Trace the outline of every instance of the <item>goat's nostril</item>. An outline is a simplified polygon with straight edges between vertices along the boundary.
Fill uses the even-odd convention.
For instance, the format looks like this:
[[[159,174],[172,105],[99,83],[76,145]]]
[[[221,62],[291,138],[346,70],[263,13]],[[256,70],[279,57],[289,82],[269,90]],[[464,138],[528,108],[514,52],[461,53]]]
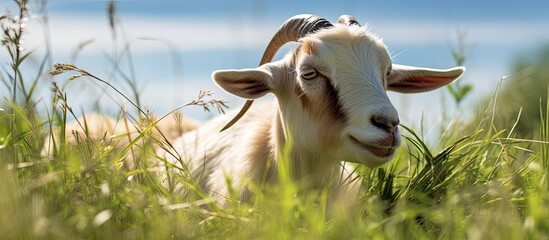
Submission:
[[[372,124],[377,127],[387,131],[390,132],[394,132],[397,127],[398,127],[399,121],[398,119],[394,120],[390,119],[389,117],[378,115],[374,115],[371,119]]]

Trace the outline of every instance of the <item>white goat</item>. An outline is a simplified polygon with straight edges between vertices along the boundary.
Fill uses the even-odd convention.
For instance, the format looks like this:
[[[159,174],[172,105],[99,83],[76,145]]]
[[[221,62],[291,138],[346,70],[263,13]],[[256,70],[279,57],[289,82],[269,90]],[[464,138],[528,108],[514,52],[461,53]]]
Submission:
[[[241,191],[240,200],[248,199],[250,193],[245,186],[247,180],[258,184],[277,181],[277,159],[284,148],[290,148],[290,165],[292,178],[306,180],[311,188],[330,185],[334,199],[347,198],[351,203],[360,183],[345,181],[354,169],[342,165],[340,161],[360,163],[370,167],[376,167],[391,160],[401,141],[398,127],[399,121],[398,114],[386,94],[386,90],[407,93],[430,91],[447,84],[461,76],[465,69],[460,67],[443,70],[421,68],[392,64],[390,56],[381,40],[370,33],[350,16],[342,16],[334,26],[326,20],[312,15],[299,15],[291,18],[282,25],[269,44],[258,68],[237,70],[221,70],[213,73],[212,77],[216,84],[229,93],[249,100],[241,114],[230,114],[213,119],[196,130],[185,134],[174,143],[178,154],[211,197],[224,204],[231,188]],[[277,62],[269,62],[281,46],[290,41],[299,41],[299,47]],[[277,98],[273,103],[252,107],[247,114],[243,114],[251,104],[251,100],[261,97],[270,92]],[[237,120],[242,116],[241,121],[225,131],[219,132],[227,121],[233,117]],[[170,162],[178,164],[174,153],[161,153]],[[174,191],[183,191],[183,186],[177,186]],[[231,179],[232,186],[227,186],[227,177]]]

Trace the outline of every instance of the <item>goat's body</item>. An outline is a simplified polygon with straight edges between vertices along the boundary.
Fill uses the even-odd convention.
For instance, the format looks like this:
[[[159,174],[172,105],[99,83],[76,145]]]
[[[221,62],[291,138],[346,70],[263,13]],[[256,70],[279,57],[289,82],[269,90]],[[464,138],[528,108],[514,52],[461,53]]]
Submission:
[[[249,199],[250,193],[246,186],[249,181],[256,186],[276,182],[278,178],[277,160],[278,155],[288,147],[290,151],[289,161],[292,177],[296,180],[302,180],[312,188],[329,187],[335,189],[336,195],[332,200],[356,194],[359,185],[359,181],[351,182],[352,168],[348,164],[345,170],[338,162],[319,159],[323,157],[316,154],[308,154],[296,144],[286,146],[286,134],[283,130],[276,101],[252,107],[249,111],[239,122],[229,129],[220,133],[219,131],[237,112],[233,112],[213,119],[194,131],[185,134],[174,142],[176,149],[169,154],[165,151],[161,154],[171,163],[181,166],[177,157],[180,156],[186,167],[207,193],[222,205],[226,205],[231,189],[238,194],[237,198],[244,201]],[[173,187],[174,191],[180,193],[186,189],[176,183]],[[334,164],[324,164],[330,161]]]
[[[243,120],[248,122],[255,117],[254,122],[258,123],[251,126],[247,126],[239,124],[235,126],[227,131],[220,133],[219,130],[233,114],[229,114],[215,118],[206,123],[195,131],[189,132],[176,140],[173,145],[176,146],[176,157],[181,156],[181,160],[186,164],[193,176],[211,196],[219,200],[222,195],[228,197],[228,189],[225,183],[228,177],[233,184],[232,188],[242,184],[244,178],[253,178],[254,173],[261,170],[256,169],[257,165],[265,165],[270,156],[266,156],[256,161],[249,161],[250,157],[250,150],[243,146],[253,146],[258,143],[253,143],[256,137],[254,133],[259,133],[259,129],[265,127],[268,123],[262,120],[266,118],[268,114],[255,116],[257,112],[254,111],[250,116],[246,116]],[[172,156],[167,155],[169,161],[179,165],[178,160]],[[270,131],[261,131],[261,133],[267,133]],[[177,191],[182,190],[176,186]],[[245,177],[244,174],[250,174]],[[260,120],[256,119],[260,116]]]

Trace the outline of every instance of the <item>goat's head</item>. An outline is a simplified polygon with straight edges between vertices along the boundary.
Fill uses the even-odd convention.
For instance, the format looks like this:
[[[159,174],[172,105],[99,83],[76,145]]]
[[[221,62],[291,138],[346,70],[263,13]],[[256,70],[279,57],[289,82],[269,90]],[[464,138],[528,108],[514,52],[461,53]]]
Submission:
[[[390,56],[381,40],[359,25],[353,17],[343,15],[335,26],[323,19],[312,15],[298,15],[286,21],[275,35],[266,50],[260,67],[254,69],[232,70],[223,70],[214,72],[212,77],[219,86],[230,93],[249,100],[241,113],[245,113],[252,100],[272,92],[277,99],[283,124],[292,132],[294,143],[303,149],[332,159],[363,163],[368,166],[376,166],[391,160],[400,143],[399,120],[397,112],[386,95],[386,90],[408,93],[429,91],[447,84],[460,77],[464,70],[463,67],[441,70],[422,68],[392,64]],[[298,41],[300,46],[280,61],[270,62],[277,49],[288,41]]]

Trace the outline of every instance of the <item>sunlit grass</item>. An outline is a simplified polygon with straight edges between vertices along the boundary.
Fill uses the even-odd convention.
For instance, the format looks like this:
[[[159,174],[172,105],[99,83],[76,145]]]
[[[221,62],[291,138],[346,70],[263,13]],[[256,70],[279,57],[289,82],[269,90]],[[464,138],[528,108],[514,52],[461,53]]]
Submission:
[[[549,239],[549,166],[548,162],[549,120],[549,104],[539,104],[540,120],[539,139],[517,137],[513,125],[503,126],[497,123],[497,92],[478,120],[466,124],[456,119],[440,129],[445,129],[434,146],[427,145],[419,132],[401,125],[405,142],[392,162],[380,168],[357,167],[362,187],[359,201],[352,212],[328,212],[328,193],[322,190],[306,191],[303,185],[290,177],[289,150],[280,152],[279,183],[271,185],[247,187],[255,194],[250,202],[240,202],[230,195],[232,204],[225,208],[216,205],[183,167],[170,173],[169,179],[189,188],[187,194],[173,194],[170,187],[152,169],[152,160],[163,161],[153,150],[157,147],[171,149],[170,143],[152,131],[158,119],[150,119],[140,133],[130,139],[126,145],[118,147],[105,141],[91,141],[85,129],[77,144],[70,146],[64,138],[67,121],[74,113],[62,87],[53,84],[52,107],[46,111],[39,108],[34,97],[37,73],[24,74],[17,68],[31,53],[18,49],[20,36],[12,35],[3,46],[12,54],[7,64],[13,68],[0,68],[0,76],[10,95],[3,97],[0,109],[0,238],[5,239],[183,239],[189,238],[218,239],[492,239]],[[41,154],[44,142],[54,134],[53,127],[60,129],[54,152],[46,156]],[[119,124],[138,124],[140,118],[150,114],[142,111],[137,118],[125,111],[120,111]],[[2,20],[4,28],[13,27],[13,34],[24,34],[18,31],[19,23],[6,16]],[[200,97],[190,105],[218,107]],[[139,109],[139,95],[135,90],[128,99]],[[136,162],[133,168],[126,168],[121,164],[130,157]],[[38,67],[38,73],[46,72],[45,67]],[[77,78],[69,84],[78,84]]]

